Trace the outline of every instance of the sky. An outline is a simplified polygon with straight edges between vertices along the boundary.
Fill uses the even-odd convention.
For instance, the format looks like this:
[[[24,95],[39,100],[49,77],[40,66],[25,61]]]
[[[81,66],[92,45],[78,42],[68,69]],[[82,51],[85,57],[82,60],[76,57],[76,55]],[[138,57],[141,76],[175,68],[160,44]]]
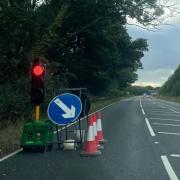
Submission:
[[[145,56],[143,57],[141,61],[143,65],[143,70],[138,70],[138,77],[139,75],[138,81],[135,82],[135,85],[139,85],[144,86],[149,85],[154,86],[154,87],[163,85],[165,81],[167,81],[168,77],[171,76],[180,63],[180,13],[174,17],[168,18],[166,23],[171,24],[169,25],[161,25],[160,27],[161,31],[155,32],[149,31],[132,25],[127,27],[128,31],[128,32],[133,39],[140,38],[146,38],[149,46],[149,51],[145,52]]]

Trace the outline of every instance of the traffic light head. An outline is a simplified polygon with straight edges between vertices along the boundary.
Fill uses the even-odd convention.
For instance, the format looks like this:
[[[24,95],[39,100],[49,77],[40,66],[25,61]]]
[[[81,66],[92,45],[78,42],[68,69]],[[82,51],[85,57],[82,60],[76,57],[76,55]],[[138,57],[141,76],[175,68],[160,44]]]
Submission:
[[[44,86],[45,70],[45,66],[40,62],[36,60],[35,60],[32,66],[31,77],[32,75],[31,80],[31,102],[36,105],[40,105],[42,102],[43,104],[45,92]]]
[[[43,66],[39,64],[38,64],[34,66],[33,67],[32,72],[34,76],[42,76],[43,75],[45,71],[44,66]]]

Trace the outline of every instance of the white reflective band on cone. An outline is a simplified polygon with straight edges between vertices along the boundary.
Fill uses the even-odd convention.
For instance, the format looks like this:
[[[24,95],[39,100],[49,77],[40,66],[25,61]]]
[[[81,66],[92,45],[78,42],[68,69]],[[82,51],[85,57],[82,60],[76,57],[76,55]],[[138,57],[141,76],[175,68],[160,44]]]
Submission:
[[[102,128],[101,119],[97,119],[97,131],[102,131]]]
[[[94,134],[96,138],[97,135],[97,126],[95,121],[93,124],[94,130]]]
[[[93,126],[89,126],[88,130],[87,141],[94,141],[95,140],[94,131],[94,127]]]

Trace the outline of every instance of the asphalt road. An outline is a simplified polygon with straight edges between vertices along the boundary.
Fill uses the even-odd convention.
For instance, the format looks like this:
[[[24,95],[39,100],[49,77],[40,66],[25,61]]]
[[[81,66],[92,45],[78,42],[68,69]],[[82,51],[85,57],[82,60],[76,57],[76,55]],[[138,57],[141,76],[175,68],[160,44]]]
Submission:
[[[20,153],[0,163],[0,179],[3,180],[30,180],[82,180],[164,180],[168,179],[177,180],[180,175],[180,104],[159,100],[140,97],[134,97],[116,103],[102,110],[104,136],[108,141],[104,146],[105,148],[100,156],[92,157],[80,157],[81,150],[79,149],[75,151],[59,151],[55,145],[51,151],[44,153]],[[86,126],[85,120],[82,127]],[[72,129],[77,127],[71,127]]]

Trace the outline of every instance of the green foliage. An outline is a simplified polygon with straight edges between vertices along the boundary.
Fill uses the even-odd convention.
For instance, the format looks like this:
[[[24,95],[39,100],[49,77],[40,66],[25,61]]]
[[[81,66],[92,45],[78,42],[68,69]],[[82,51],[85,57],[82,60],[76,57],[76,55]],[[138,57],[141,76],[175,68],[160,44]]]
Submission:
[[[180,64],[172,76],[169,77],[169,78],[162,87],[160,91],[161,95],[170,96],[180,96]]]
[[[46,89],[47,94],[46,99],[46,105],[52,97],[55,88],[70,87],[88,87],[92,94],[99,94],[108,93],[109,89],[114,92],[122,92],[137,79],[136,70],[142,68],[141,59],[144,55],[144,51],[148,51],[146,39],[138,39],[133,41],[126,30],[127,17],[135,18],[141,23],[146,25],[155,19],[163,13],[162,8],[158,7],[156,0],[146,0],[142,2],[138,0],[75,0],[48,0],[44,1],[34,0],[15,0],[7,1],[0,1],[0,94],[0,119],[4,119],[13,117],[17,114],[31,117],[32,108],[29,102],[30,82],[30,68],[33,57],[39,55],[44,57],[44,62],[47,66]]]
[[[147,86],[142,87],[144,86],[131,86],[129,89],[130,94],[137,95],[143,95],[145,93],[159,93],[159,89],[161,88],[157,87]]]

